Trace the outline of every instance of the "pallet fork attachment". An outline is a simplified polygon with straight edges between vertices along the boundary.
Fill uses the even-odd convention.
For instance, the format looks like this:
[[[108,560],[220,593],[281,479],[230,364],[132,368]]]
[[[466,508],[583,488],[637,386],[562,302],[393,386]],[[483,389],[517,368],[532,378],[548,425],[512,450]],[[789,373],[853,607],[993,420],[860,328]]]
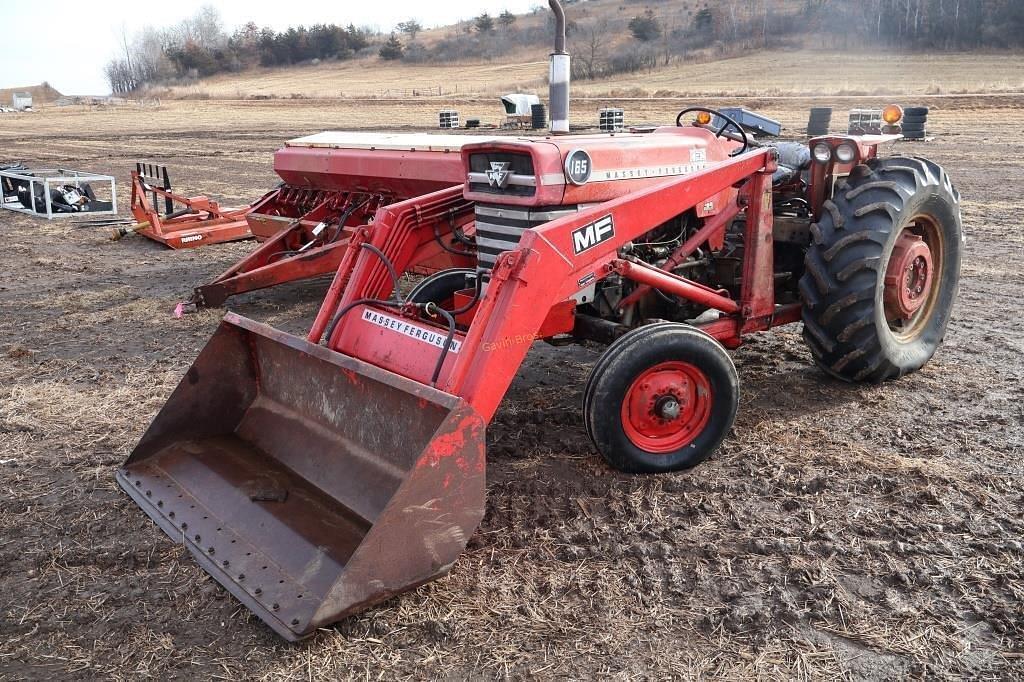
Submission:
[[[252,237],[246,217],[253,206],[229,209],[220,208],[219,203],[204,196],[187,197],[173,192],[167,167],[157,164],[137,163],[131,174],[132,194],[130,207],[137,224],[113,230],[112,237],[115,241],[135,232],[174,249],[193,248],[209,244],[246,239]]]

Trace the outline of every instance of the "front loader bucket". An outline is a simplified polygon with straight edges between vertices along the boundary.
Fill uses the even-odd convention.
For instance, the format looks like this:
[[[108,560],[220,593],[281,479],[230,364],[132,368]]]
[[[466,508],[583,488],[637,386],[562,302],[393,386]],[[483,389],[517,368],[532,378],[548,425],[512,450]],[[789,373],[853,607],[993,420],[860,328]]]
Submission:
[[[229,313],[116,476],[120,485],[169,536],[187,545],[202,567],[284,638],[295,641],[334,621],[444,574],[463,550],[484,512],[484,421],[463,400],[236,315]]]

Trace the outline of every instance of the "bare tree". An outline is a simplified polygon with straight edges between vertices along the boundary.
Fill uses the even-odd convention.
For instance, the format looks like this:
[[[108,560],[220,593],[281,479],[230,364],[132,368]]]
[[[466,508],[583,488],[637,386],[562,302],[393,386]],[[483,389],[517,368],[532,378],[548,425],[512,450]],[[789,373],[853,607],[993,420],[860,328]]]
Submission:
[[[670,13],[661,20],[662,28],[661,37],[660,35],[663,65],[668,66],[670,62],[673,52],[672,38],[675,24],[673,15]]]
[[[122,21],[120,33],[121,44],[123,49],[123,57],[125,64],[125,68],[128,74],[131,75],[133,71],[132,56],[129,44],[126,24]],[[136,86],[133,79],[129,89],[134,90]]]
[[[602,63],[604,59],[604,49],[607,44],[607,37],[609,26],[607,19],[603,18],[584,27],[581,32],[583,36],[581,48],[577,53],[574,62],[579,64],[579,74],[582,78],[591,80],[600,77],[602,70]]]
[[[116,57],[106,64],[104,68],[104,73],[112,92],[116,94],[123,94],[136,90],[139,84],[136,76],[131,45],[126,25],[122,23],[119,35],[119,44],[122,53],[122,57]]]
[[[201,7],[195,14],[181,21],[175,26],[168,30],[172,43],[179,46],[191,43],[205,50],[210,50],[223,47],[226,43],[228,37],[224,29],[223,22],[217,9],[209,3]]]

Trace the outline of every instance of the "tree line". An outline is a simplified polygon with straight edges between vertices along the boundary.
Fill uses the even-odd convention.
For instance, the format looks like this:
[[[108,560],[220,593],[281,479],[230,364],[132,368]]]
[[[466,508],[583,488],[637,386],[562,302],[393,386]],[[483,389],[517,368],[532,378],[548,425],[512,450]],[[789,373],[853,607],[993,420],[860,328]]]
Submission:
[[[797,2],[778,0],[640,0],[634,12],[601,12],[578,0],[569,0],[568,38],[575,78],[589,79],[664,66],[703,50],[731,53],[768,47],[796,47],[807,45],[852,50],[885,46],[897,50],[1014,49],[1024,47],[1024,0],[804,0]],[[168,29],[147,28],[135,36],[121,35],[119,54],[106,65],[106,76],[114,94],[128,93],[148,85],[163,84],[257,66],[275,66],[377,54],[381,59],[414,62],[447,62],[454,57],[503,60],[528,46],[550,46],[554,23],[545,6],[538,5],[532,13],[542,15],[539,21],[524,22],[507,10],[494,15],[484,12],[453,27],[427,44],[417,39],[423,28],[414,18],[399,22],[388,35],[352,25],[322,24],[292,27],[279,31],[249,23],[228,34],[216,9],[206,5],[191,17]]]
[[[118,55],[105,65],[105,74],[112,91],[116,94],[133,92],[143,87],[208,76],[223,72],[239,71],[256,66],[279,66],[328,59],[341,60],[351,58],[368,48],[376,37],[375,32],[352,25],[321,24],[291,27],[279,32],[249,22],[228,35],[218,12],[212,6],[205,6],[193,16],[168,29],[147,28],[130,39],[126,32],[121,35]]]
[[[931,50],[1016,49],[1024,46],[1024,0],[803,0],[799,2],[767,0],[639,0],[633,13],[593,10],[589,2],[563,0],[569,5],[568,40],[573,59],[573,78],[592,79],[664,66],[690,57],[698,51],[727,54],[772,47],[823,47],[852,50],[885,47],[898,51]],[[504,12],[496,17],[485,12],[449,29],[448,35],[423,46],[415,39],[420,27],[414,22],[401,22],[378,51],[382,58],[417,62],[446,62],[454,53],[463,58],[502,59],[525,46],[550,46],[553,23],[545,6],[534,9],[548,19],[519,26],[514,15]]]

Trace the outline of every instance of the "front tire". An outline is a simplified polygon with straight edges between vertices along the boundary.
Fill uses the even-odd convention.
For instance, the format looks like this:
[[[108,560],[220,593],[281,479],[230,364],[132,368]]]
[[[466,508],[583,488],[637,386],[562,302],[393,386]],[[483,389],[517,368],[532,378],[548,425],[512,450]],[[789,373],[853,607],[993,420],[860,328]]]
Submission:
[[[588,433],[598,451],[615,468],[632,473],[660,473],[693,467],[708,458],[719,446],[731,428],[738,408],[739,384],[736,369],[729,355],[719,343],[705,333],[684,324],[660,323],[634,330],[610,345],[593,370],[584,394],[584,417]]]
[[[812,226],[813,241],[805,257],[805,272],[799,284],[803,305],[804,338],[816,363],[830,375],[846,381],[882,382],[917,370],[932,358],[943,338],[958,291],[963,242],[958,195],[944,169],[925,159],[894,157],[860,164],[837,188],[833,198],[825,202],[820,220]]]

